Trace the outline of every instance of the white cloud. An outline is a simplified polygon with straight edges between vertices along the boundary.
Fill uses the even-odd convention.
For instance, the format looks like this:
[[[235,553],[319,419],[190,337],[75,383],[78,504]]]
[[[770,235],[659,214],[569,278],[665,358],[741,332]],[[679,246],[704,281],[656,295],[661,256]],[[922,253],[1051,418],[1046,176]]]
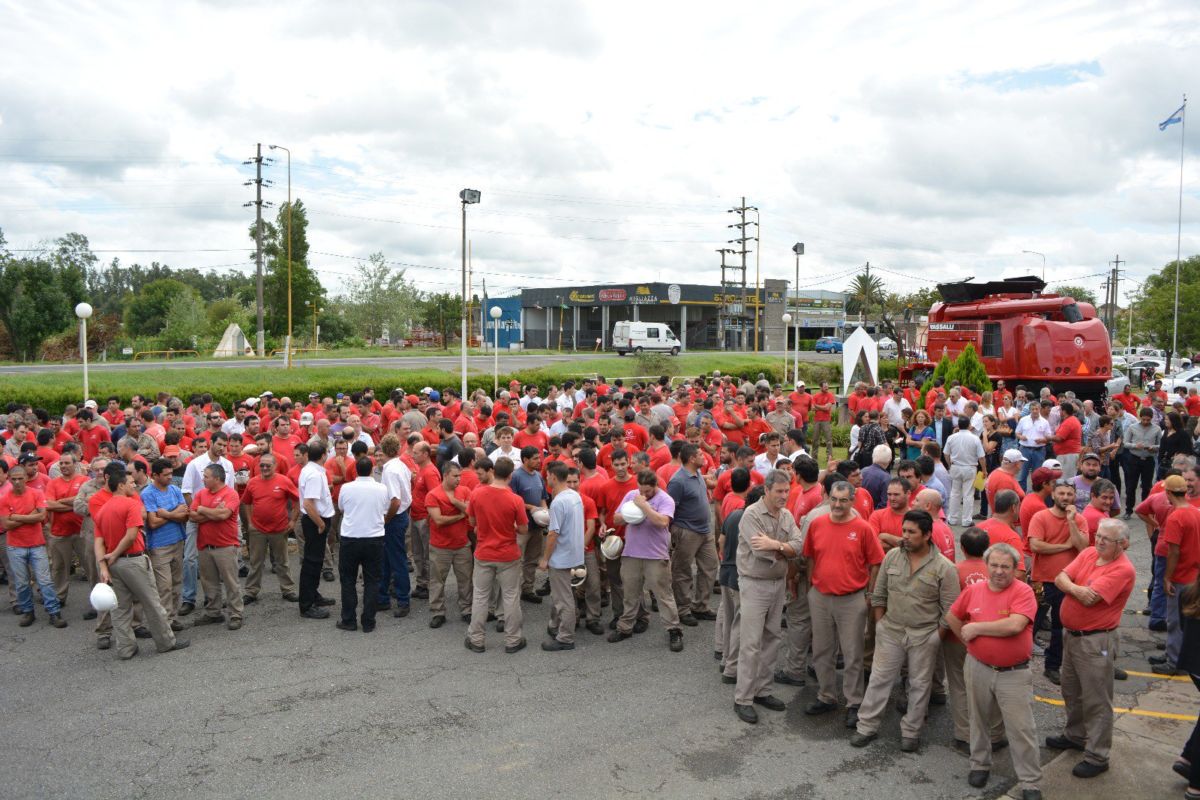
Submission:
[[[920,280],[1015,274],[1042,266],[1022,249],[1044,251],[1056,277],[1090,276],[1120,251],[1135,278],[1174,258],[1179,128],[1160,134],[1154,125],[1176,107],[1188,76],[1200,74],[1200,11],[1187,2],[1154,2],[1135,8],[1074,3],[760,4],[744,9],[714,2],[573,4],[556,2],[238,3],[191,1],[159,6],[120,1],[100,7],[7,3],[0,38],[0,170],[0,224],[13,248],[79,230],[101,251],[229,249],[228,253],[162,253],[157,259],[187,267],[246,262],[250,170],[240,165],[259,141],[293,148],[293,190],[310,208],[310,246],[332,292],[357,258],[381,250],[430,288],[450,289],[457,283],[460,187],[483,189],[483,203],[469,211],[475,265],[496,289],[577,282],[663,279],[715,283],[732,207],[742,195],[762,210],[764,276],[791,277],[793,241],[807,242],[801,284],[812,284],[870,260],[897,291],[921,285]],[[1200,251],[1194,187],[1185,199],[1184,252]],[[286,196],[282,158],[269,171],[276,203]],[[1195,187],[1200,144],[1191,145],[1187,186]],[[126,261],[156,259],[154,254],[116,252]]]

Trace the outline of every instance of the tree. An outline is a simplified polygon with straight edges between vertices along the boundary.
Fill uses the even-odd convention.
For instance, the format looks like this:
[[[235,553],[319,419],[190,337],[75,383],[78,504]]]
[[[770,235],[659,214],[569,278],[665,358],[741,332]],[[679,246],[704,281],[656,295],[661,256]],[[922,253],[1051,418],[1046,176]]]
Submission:
[[[85,238],[74,235],[57,240],[54,250],[46,250],[28,257],[16,258],[6,250],[4,237],[0,231],[0,322],[8,334],[15,355],[23,361],[37,358],[43,341],[51,335],[65,330],[75,322],[74,306],[85,298],[87,243]]]
[[[951,368],[952,364],[947,354],[943,354],[939,362],[932,373],[921,387],[920,403],[924,406],[927,392],[934,388],[936,380],[939,378],[945,380]]]
[[[459,329],[462,310],[462,304],[460,295],[448,293],[427,294],[421,305],[421,319],[426,328],[440,332],[443,346],[448,346],[454,331]]]
[[[181,282],[172,278],[163,278],[146,284],[139,293],[126,299],[124,318],[128,333],[135,336],[155,336],[162,332],[168,323],[170,307],[175,299],[180,296],[195,297],[191,289]]]
[[[846,312],[848,316],[861,314],[865,318],[872,307],[879,308],[883,306],[885,295],[883,280],[878,276],[870,276],[865,272],[857,275],[846,290]]]
[[[235,323],[239,325],[244,333],[250,331],[251,321],[253,317],[253,312],[242,304],[236,297],[225,297],[208,304],[205,313],[207,319],[206,328],[207,335],[214,337],[220,337],[229,325]]]
[[[287,334],[288,310],[288,284],[289,278],[287,236],[288,228],[288,204],[284,203],[280,208],[275,223],[263,222],[263,248],[266,261],[264,268],[264,326],[269,334],[278,336]],[[293,330],[303,325],[304,301],[323,303],[325,292],[319,280],[308,264],[307,213],[302,201],[297,199],[292,203],[291,228],[291,286]],[[249,237],[254,240],[255,226],[249,226]],[[248,294],[253,300],[255,291],[250,287]]]
[[[1147,343],[1164,350],[1171,350],[1174,333],[1176,269],[1173,260],[1159,272],[1146,278],[1134,304],[1134,343]],[[1200,254],[1179,262],[1178,348],[1181,353],[1191,353],[1200,347]]]
[[[1097,299],[1094,292],[1084,287],[1075,285],[1062,284],[1052,287],[1049,291],[1059,295],[1072,297],[1078,302],[1084,302],[1096,306],[1098,305]]]
[[[992,385],[986,369],[979,357],[973,344],[968,343],[958,355],[946,374],[947,383],[956,381],[961,385],[981,393],[992,389]]]
[[[183,291],[175,295],[171,300],[167,309],[165,327],[162,333],[162,342],[165,347],[173,349],[197,349],[199,344],[198,340],[205,335],[208,321],[201,298],[194,290],[185,287]]]
[[[368,340],[381,338],[385,330],[392,340],[405,335],[420,306],[420,294],[414,286],[405,280],[405,270],[390,267],[382,252],[372,254],[366,262],[357,262],[358,276],[350,281],[347,299],[344,303],[345,318],[354,331]]]

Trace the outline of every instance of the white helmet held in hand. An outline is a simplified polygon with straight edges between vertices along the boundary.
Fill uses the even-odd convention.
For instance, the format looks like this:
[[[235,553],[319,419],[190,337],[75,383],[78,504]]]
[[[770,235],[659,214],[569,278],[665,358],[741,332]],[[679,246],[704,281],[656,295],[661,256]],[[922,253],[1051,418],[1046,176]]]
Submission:
[[[573,589],[578,588],[583,585],[587,577],[587,570],[585,566],[581,566],[572,569],[570,584]]]
[[[620,506],[618,511],[627,524],[638,524],[645,520],[645,515],[641,508],[637,506],[633,500],[629,500]]]
[[[548,510],[543,508],[538,508],[532,512],[531,517],[533,522],[540,527],[547,527],[550,521],[550,515]]]
[[[608,560],[614,560],[620,557],[623,549],[623,539],[615,534],[613,530],[609,529],[600,546],[602,555]]]
[[[90,600],[91,604],[96,611],[101,613],[113,611],[118,607],[118,601],[115,592],[109,584],[105,583],[97,583],[93,588],[90,595]]]

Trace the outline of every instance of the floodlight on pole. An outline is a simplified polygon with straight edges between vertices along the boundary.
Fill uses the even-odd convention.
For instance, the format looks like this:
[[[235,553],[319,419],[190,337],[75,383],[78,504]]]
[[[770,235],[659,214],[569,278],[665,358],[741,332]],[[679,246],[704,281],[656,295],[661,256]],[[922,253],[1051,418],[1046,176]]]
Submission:
[[[467,395],[467,306],[468,300],[467,291],[467,235],[466,231],[467,215],[467,205],[472,204],[478,204],[481,199],[481,191],[467,188],[460,191],[460,199],[462,206],[462,266],[461,275],[462,285],[460,338],[461,342],[461,362],[460,399],[465,399]]]
[[[794,333],[795,365],[794,384],[798,384],[799,380],[799,304],[798,287],[799,289],[799,264],[800,256],[805,255],[805,246],[803,242],[798,242],[793,245],[792,250],[796,257],[795,264],[795,284],[793,288],[793,295],[797,312],[795,319],[796,324]]]
[[[1031,254],[1040,256],[1042,260],[1042,280],[1045,281],[1046,263],[1046,258],[1045,254],[1037,251],[1027,250],[1023,250],[1022,253],[1027,254]]]

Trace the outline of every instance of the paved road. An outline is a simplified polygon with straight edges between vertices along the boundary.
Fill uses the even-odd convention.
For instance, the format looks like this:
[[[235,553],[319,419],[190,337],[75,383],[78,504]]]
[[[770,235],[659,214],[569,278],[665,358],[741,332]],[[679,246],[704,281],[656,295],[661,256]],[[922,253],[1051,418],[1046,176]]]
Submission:
[[[458,356],[420,356],[332,358],[297,360],[298,366],[362,366],[401,369],[435,369],[457,372],[461,362]],[[282,359],[149,361],[93,363],[88,368],[93,372],[115,372],[207,368],[228,369],[253,367],[282,368]],[[613,358],[614,353],[563,353],[545,355],[501,355],[499,359],[500,369],[505,372],[555,363],[576,362]],[[0,365],[0,374],[17,374],[67,372],[80,371],[80,364]],[[474,355],[469,358],[469,370],[489,373],[493,367],[493,357],[483,355]],[[840,355],[808,352],[802,354],[802,361],[821,361],[840,360]],[[783,353],[762,353],[768,356],[776,356],[782,360]]]
[[[685,630],[685,651],[670,654],[660,622],[630,641],[612,645],[582,630],[575,653],[541,653],[548,606],[527,606],[525,631],[532,647],[511,657],[503,652],[501,635],[489,631],[486,654],[470,654],[462,645],[465,625],[457,620],[430,631],[426,604],[418,600],[409,619],[384,618],[373,635],[337,631],[330,622],[305,622],[277,596],[275,580],[268,575],[261,602],[249,607],[241,632],[209,627],[189,632],[191,649],[161,656],[143,641],[141,656],[127,663],[94,648],[90,626],[81,620],[85,584],[72,583],[67,630],[50,629],[41,610],[35,627],[19,629],[0,592],[0,656],[7,678],[0,683],[0,738],[5,744],[5,798],[82,797],[108,798],[343,797],[607,797],[844,798],[877,796],[885,781],[890,800],[1001,796],[1014,782],[1008,753],[999,754],[988,789],[981,795],[966,787],[967,760],[950,750],[949,708],[933,708],[920,754],[899,753],[897,715],[889,710],[879,741],[863,751],[850,748],[840,713],[813,720],[801,712],[815,690],[780,687],[776,694],[790,703],[785,713],[762,712],[762,723],[748,727],[733,716],[731,687],[720,684],[713,655],[711,622]],[[1122,665],[1145,671],[1144,655],[1156,651],[1144,617],[1128,614]],[[1136,677],[1117,685],[1117,706],[1136,705],[1152,679]],[[1041,702],[1034,704],[1040,736],[1058,730],[1062,710]],[[1130,554],[1140,567],[1148,562],[1148,543],[1138,535]],[[1162,735],[1183,741],[1191,725],[1166,722]],[[1037,694],[1059,697],[1034,662]],[[1129,605],[1139,609],[1145,598],[1138,592]]]

